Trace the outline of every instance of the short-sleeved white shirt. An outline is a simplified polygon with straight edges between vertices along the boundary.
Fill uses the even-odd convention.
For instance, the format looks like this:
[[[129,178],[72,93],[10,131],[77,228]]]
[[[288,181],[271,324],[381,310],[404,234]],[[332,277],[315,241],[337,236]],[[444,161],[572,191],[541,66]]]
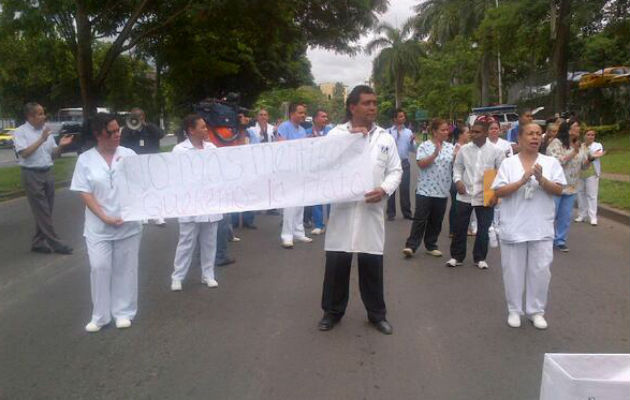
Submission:
[[[431,165],[426,168],[420,168],[418,176],[416,193],[420,195],[429,197],[446,198],[450,195],[450,190],[452,182],[452,169],[454,157],[454,146],[450,143],[443,141],[441,150],[438,156]],[[432,140],[428,140],[419,145],[415,159],[420,160],[430,156],[435,150],[435,145]]]
[[[70,190],[80,192],[91,193],[106,215],[113,217],[121,217],[121,211],[118,191],[115,184],[116,175],[122,158],[137,155],[133,150],[120,146],[116,150],[110,167],[95,147],[80,155],[77,161],[71,183]],[[136,221],[126,222],[120,226],[113,226],[105,223],[86,206],[85,215],[84,236],[93,240],[119,240],[142,232],[142,224]]]
[[[529,199],[525,198],[525,185],[520,187],[516,192],[501,199],[501,211],[499,219],[500,240],[510,243],[553,239],[554,235],[555,205],[554,196],[546,192],[541,188],[534,176],[527,185],[533,185],[534,189],[533,196]],[[505,159],[501,164],[496,177],[491,188],[496,189],[520,180],[523,176],[524,171],[519,155]],[[564,185],[566,181],[563,170],[558,160],[552,157],[539,154],[536,162],[542,166],[544,177],[553,182]]]
[[[195,216],[185,217],[181,217],[177,219],[181,223],[188,223],[193,222],[197,223],[208,222],[215,222],[221,220],[224,216],[221,214],[210,214],[206,215]],[[217,147],[213,144],[204,140],[203,144],[203,150],[195,148],[188,138],[186,140],[176,145],[172,150],[173,153],[180,153],[197,150],[201,151]],[[190,171],[191,173],[195,173],[195,171]]]
[[[13,134],[15,151],[18,153],[18,164],[23,167],[32,168],[44,168],[51,167],[53,164],[52,154],[57,145],[52,135],[49,135],[46,141],[37,148],[29,157],[25,158],[19,155],[19,152],[25,149],[38,140],[42,133],[43,128],[37,129],[32,126],[29,122],[27,122],[15,129]]]
[[[513,151],[512,144],[506,140],[502,138],[499,137],[496,143],[493,143],[488,137],[487,139],[487,143],[490,143],[496,146],[503,151],[506,158],[509,157],[513,156]]]

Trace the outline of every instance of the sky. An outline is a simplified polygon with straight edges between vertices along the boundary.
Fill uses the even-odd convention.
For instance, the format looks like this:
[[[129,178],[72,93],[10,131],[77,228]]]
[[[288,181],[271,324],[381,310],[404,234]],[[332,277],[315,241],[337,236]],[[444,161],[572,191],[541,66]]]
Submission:
[[[311,71],[317,84],[327,82],[341,82],[347,85],[351,88],[356,85],[365,83],[371,75],[372,63],[373,58],[378,54],[378,50],[374,52],[371,56],[361,53],[353,57],[343,54],[336,54],[335,52],[318,48],[309,48],[307,51],[307,56],[311,63]],[[389,0],[389,6],[387,12],[380,17],[380,21],[386,21],[395,26],[400,27],[413,13],[412,7],[419,3],[419,0]],[[365,45],[374,37],[371,32],[360,40],[360,45]]]

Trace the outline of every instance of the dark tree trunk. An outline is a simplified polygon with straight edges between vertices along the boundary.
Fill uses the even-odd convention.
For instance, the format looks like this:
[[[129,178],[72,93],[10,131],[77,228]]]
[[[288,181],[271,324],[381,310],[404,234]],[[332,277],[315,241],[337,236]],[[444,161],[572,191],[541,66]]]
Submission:
[[[83,115],[85,120],[90,117],[96,114],[97,108],[97,89],[94,83],[93,68],[92,35],[90,23],[85,4],[81,1],[77,1],[76,23],[77,35],[77,49],[76,56],[77,68],[79,79],[81,95],[83,106]]]
[[[553,66],[555,86],[554,97],[554,111],[561,112],[566,110],[567,102],[567,83],[568,61],[568,48],[570,31],[571,17],[571,0],[558,0],[558,8],[556,26],[556,33],[553,51]]]
[[[480,73],[481,77],[481,104],[485,106],[489,104],[490,89],[489,91],[491,70],[490,61],[490,55],[488,51],[484,50],[482,54],[481,63],[481,69]]]

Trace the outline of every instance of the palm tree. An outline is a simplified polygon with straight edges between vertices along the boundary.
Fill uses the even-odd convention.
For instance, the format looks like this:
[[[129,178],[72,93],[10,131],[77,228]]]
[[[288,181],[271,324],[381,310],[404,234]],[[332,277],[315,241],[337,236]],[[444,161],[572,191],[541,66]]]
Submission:
[[[373,78],[383,78],[393,83],[395,91],[395,105],[398,109],[401,105],[401,100],[403,89],[404,77],[417,71],[419,66],[419,57],[424,54],[422,46],[412,35],[414,28],[414,20],[410,17],[400,29],[394,27],[388,23],[383,22],[378,25],[375,30],[375,34],[380,36],[376,37],[367,44],[365,50],[367,54],[372,54],[376,49],[381,48],[380,52],[373,62]]]
[[[413,8],[416,12],[415,23],[416,35],[423,38],[437,45],[442,45],[460,35],[466,37],[472,37],[484,17],[487,10],[494,6],[494,0],[423,0]],[[488,104],[489,92],[490,70],[491,56],[488,50],[484,48],[482,52],[480,68],[481,86],[481,100],[483,104]]]

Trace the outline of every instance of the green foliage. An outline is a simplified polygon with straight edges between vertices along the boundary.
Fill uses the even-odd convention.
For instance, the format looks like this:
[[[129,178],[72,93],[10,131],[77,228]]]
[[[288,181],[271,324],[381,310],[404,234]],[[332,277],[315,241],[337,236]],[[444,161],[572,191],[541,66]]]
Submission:
[[[596,133],[597,137],[601,139],[602,137],[609,136],[616,134],[620,131],[620,124],[614,124],[610,125],[587,126],[582,127],[582,133],[593,129]]]
[[[310,115],[319,107],[330,111],[330,102],[322,92],[317,87],[311,86],[302,86],[296,89],[277,89],[264,92],[260,95],[254,106],[255,109],[266,108],[270,114],[270,118],[274,121],[279,118],[287,119],[286,111],[288,104],[292,102],[304,103],[307,108],[307,113]]]

